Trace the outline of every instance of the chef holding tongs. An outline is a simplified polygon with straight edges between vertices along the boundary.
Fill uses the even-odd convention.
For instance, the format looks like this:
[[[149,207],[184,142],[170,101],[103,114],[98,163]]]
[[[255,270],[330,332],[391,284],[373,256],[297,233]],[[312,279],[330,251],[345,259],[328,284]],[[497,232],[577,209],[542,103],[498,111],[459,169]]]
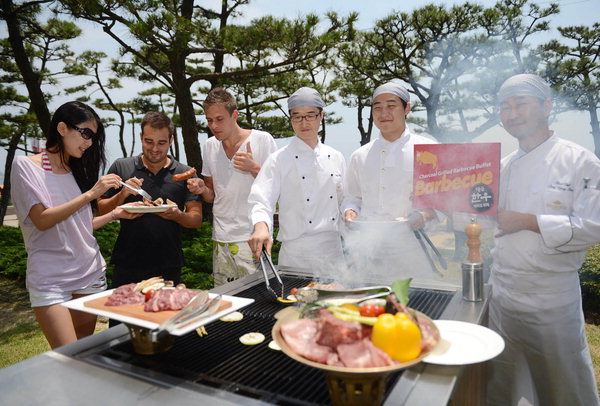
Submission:
[[[351,155],[345,179],[343,208],[345,220],[349,230],[357,230],[359,233],[349,232],[345,235],[345,241],[351,254],[351,262],[359,269],[367,269],[376,274],[392,280],[402,277],[431,277],[433,273],[440,273],[427,246],[433,249],[443,268],[445,263],[425,233],[424,228],[426,223],[438,218],[433,210],[414,210],[411,201],[413,175],[414,145],[436,143],[429,138],[411,133],[406,123],[406,116],[411,110],[410,96],[407,89],[397,83],[389,82],[376,88],[372,98],[372,114],[374,123],[380,131],[380,137],[361,147]]]
[[[346,162],[340,152],[321,142],[318,133],[324,114],[325,103],[318,92],[313,88],[301,87],[287,99],[290,119],[295,135],[288,145],[271,154],[262,167],[252,186],[248,201],[252,207],[251,218],[254,229],[248,243],[257,259],[265,248],[269,255],[272,245],[273,215],[278,206],[280,230],[276,238],[282,242],[278,265],[308,270],[317,276],[332,276],[345,266],[339,227],[341,214],[339,204],[342,198],[342,182]]]

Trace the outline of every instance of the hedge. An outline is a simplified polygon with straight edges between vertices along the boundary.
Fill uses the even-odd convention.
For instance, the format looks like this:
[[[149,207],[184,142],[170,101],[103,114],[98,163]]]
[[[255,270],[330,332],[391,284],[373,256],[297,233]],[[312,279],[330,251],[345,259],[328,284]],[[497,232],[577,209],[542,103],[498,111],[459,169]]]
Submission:
[[[185,262],[182,272],[182,282],[191,288],[202,289],[209,289],[213,287],[212,270],[212,252],[211,227],[210,223],[203,223],[199,229],[189,230],[184,231],[182,240]],[[26,253],[20,229],[8,226],[0,226],[0,276],[24,280],[26,267]],[[584,311],[600,314],[600,243],[589,249],[584,263],[580,271],[582,298]],[[119,223],[111,223],[94,233],[98,241],[101,252],[108,264],[110,263],[110,256],[118,234]],[[273,249],[274,262],[276,263],[279,244],[276,243]],[[109,280],[112,275],[112,265],[108,266],[107,273]]]
[[[211,238],[212,230],[211,224],[205,221],[199,229],[184,229],[182,237],[182,245],[185,263],[182,269],[181,282],[190,288],[199,289],[211,289],[214,285],[212,274],[212,258],[213,242]],[[26,262],[26,253],[20,229],[8,226],[0,226],[0,275],[13,279],[25,280]],[[119,232],[120,223],[112,222],[93,232],[99,244],[100,250],[108,265],[106,270],[109,283],[112,279],[114,265],[110,264],[111,254]],[[277,256],[280,244],[276,243],[273,248],[273,261],[277,263]]]

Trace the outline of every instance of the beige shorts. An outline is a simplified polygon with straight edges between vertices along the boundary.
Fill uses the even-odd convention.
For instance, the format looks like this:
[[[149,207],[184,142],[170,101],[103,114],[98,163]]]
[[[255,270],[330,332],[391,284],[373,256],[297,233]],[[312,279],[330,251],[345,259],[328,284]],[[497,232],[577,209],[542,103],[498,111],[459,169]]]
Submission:
[[[255,272],[258,268],[259,263],[254,258],[251,249],[246,241],[226,243],[215,241],[213,253],[213,274],[215,286],[221,285],[243,277]]]
[[[106,290],[107,288],[106,274],[103,271],[100,276],[86,288],[73,291],[64,291],[60,292],[42,291],[32,288],[28,288],[31,305],[33,307],[49,306],[66,302],[72,299],[74,295],[85,295],[98,293]]]

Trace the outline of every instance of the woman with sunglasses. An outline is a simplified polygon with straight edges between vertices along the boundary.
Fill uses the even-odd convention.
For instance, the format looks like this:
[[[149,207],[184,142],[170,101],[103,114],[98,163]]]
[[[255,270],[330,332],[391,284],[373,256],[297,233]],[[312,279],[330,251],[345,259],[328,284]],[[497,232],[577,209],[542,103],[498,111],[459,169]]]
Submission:
[[[106,290],[105,263],[93,234],[94,230],[118,218],[131,218],[135,216],[118,208],[102,216],[93,217],[93,211],[96,207],[96,199],[109,189],[120,187],[120,178],[115,174],[99,177],[100,167],[106,164],[104,147],[105,137],[103,125],[94,110],[81,102],[68,102],[59,107],[52,118],[50,131],[46,139],[46,151],[32,156],[18,156],[14,159],[11,172],[12,197],[28,254],[26,283],[35,315],[51,347],[55,348],[92,334],[96,323],[95,315],[70,310],[59,304],[74,298]]]

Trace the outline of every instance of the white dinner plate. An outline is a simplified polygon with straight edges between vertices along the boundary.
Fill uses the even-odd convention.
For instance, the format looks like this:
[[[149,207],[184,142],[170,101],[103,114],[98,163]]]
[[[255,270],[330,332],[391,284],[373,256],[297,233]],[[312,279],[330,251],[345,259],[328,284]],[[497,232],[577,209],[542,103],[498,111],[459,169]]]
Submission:
[[[429,363],[441,365],[463,365],[477,363],[489,360],[500,354],[503,350],[505,345],[502,337],[492,330],[486,327],[471,323],[449,320],[435,320],[434,322],[440,331],[441,339],[435,349],[423,361]]]
[[[85,306],[86,302],[112,294],[113,289],[102,292],[78,298],[61,304],[70,309],[77,310],[106,317],[120,321],[124,323],[146,328],[151,329],[157,328],[160,324],[154,322],[101,309]],[[230,313],[238,310],[254,302],[254,299],[226,295],[222,295],[222,300],[231,302],[231,306],[220,311],[208,317],[200,319],[196,322],[171,331],[170,335],[181,336],[188,333],[201,326],[206,325]],[[218,294],[209,293],[209,298],[214,298]],[[114,306],[117,312],[119,306]]]
[[[165,204],[157,206],[139,206],[129,205],[124,205],[118,206],[118,207],[130,213],[154,213],[163,212],[171,208],[178,206],[175,204]]]

